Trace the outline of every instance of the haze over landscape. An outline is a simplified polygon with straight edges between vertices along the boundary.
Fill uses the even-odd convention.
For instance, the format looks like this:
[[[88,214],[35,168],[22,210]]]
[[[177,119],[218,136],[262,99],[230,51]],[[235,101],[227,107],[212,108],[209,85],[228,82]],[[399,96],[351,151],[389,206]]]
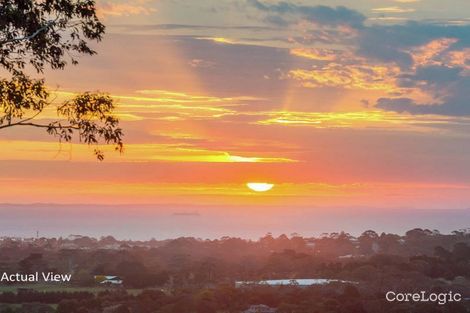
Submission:
[[[448,232],[468,226],[470,202],[470,106],[467,99],[470,82],[470,2],[461,0],[451,6],[441,1],[365,1],[238,1],[98,0],[99,13],[108,29],[102,42],[96,45],[97,56],[80,58],[80,65],[63,71],[44,71],[57,102],[69,98],[78,92],[93,90],[109,92],[117,102],[117,114],[125,134],[125,151],[120,155],[107,148],[104,162],[97,162],[91,147],[77,143],[61,143],[36,129],[23,128],[1,129],[0,134],[0,235],[34,236],[37,230],[45,236],[59,236],[74,233],[142,239],[190,236],[214,238],[226,235],[257,238],[268,232],[312,234],[342,230],[356,234],[368,229],[402,233],[416,226]],[[56,117],[52,109],[37,117],[46,122]]]
[[[204,239],[215,239],[229,236],[255,240],[271,232],[273,236],[297,234],[305,236],[319,236],[325,233],[344,231],[356,236],[369,229],[374,229],[381,232],[404,234],[409,230],[419,227],[432,230],[436,229],[445,234],[458,230],[467,228],[470,215],[470,210],[426,210],[361,208],[357,207],[344,208],[297,207],[279,206],[264,208],[253,206],[233,206],[229,207],[209,206],[178,206],[126,205],[118,206],[33,204],[25,205],[2,204],[0,211],[2,218],[0,222],[0,236],[24,237],[29,238],[38,236],[51,237],[66,237],[71,234],[87,235],[97,238],[111,234],[118,239],[147,240],[152,238],[167,239],[182,237],[192,237]]]

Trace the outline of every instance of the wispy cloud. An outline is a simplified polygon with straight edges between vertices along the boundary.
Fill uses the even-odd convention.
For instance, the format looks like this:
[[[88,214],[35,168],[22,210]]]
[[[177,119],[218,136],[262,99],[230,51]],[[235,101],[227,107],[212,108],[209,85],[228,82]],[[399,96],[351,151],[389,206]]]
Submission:
[[[412,8],[404,8],[396,6],[390,6],[392,7],[387,7],[373,8],[372,11],[376,13],[408,13],[413,12],[416,10]]]
[[[132,0],[114,1],[102,0],[98,2],[98,14],[103,17],[113,17],[126,16],[146,14],[147,15],[156,12],[155,8],[150,7],[150,3],[154,2],[154,0]]]
[[[282,1],[275,3],[256,0],[248,0],[248,3],[253,7],[262,12],[266,13],[265,20],[272,24],[280,26],[285,26],[290,24],[299,22],[299,20],[306,20],[309,22],[321,25],[336,26],[345,25],[343,26],[357,27],[361,27],[366,19],[364,15],[356,11],[343,6],[332,7],[321,5],[314,6],[304,5],[299,5],[286,1]]]
[[[127,143],[125,154],[121,155],[113,154],[112,149],[102,147],[107,152],[107,162],[183,162],[222,163],[274,163],[297,162],[289,158],[266,156],[261,156],[245,155],[253,153],[247,152],[243,155],[234,154],[224,151],[212,150],[194,145],[184,144],[148,144]],[[45,161],[50,160],[72,160],[76,162],[95,162],[91,149],[85,145],[71,143],[60,145],[54,142],[40,141],[30,141],[13,140],[9,141],[0,141],[3,147],[9,151],[0,155],[0,160],[41,160]],[[28,149],[23,149],[26,145]]]
[[[296,56],[303,57],[309,59],[323,61],[333,61],[339,58],[339,57],[342,53],[341,51],[329,49],[315,48],[294,48],[290,50],[291,54]]]
[[[466,118],[457,119],[450,117],[444,117],[437,115],[423,115],[417,116],[409,114],[401,114],[376,110],[370,111],[340,112],[300,112],[290,111],[272,112],[266,113],[267,118],[256,122],[261,125],[279,125],[297,127],[307,127],[321,129],[379,129],[397,131],[410,131],[426,133],[438,131],[442,131],[442,127],[454,124],[457,125],[470,125],[470,119]]]
[[[211,68],[215,66],[215,62],[210,61],[201,59],[192,59],[189,63],[190,66],[194,68]]]
[[[200,37],[196,39],[207,40],[208,40],[212,41],[216,43],[227,44],[233,44],[237,43],[232,39],[223,37]]]

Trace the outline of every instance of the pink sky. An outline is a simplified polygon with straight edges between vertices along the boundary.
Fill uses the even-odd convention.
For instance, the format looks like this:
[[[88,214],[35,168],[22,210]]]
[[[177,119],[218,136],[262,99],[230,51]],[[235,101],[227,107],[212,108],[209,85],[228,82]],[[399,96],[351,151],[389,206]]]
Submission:
[[[189,4],[171,1],[100,1],[100,11],[108,30],[105,40],[97,46],[98,55],[81,59],[80,66],[45,73],[48,83],[56,92],[59,101],[81,91],[96,90],[109,92],[116,99],[126,142],[125,152],[121,155],[108,151],[104,162],[96,162],[91,148],[78,144],[58,144],[54,139],[34,129],[13,129],[0,131],[0,203],[18,203],[169,204],[235,206],[295,206],[462,209],[470,206],[470,109],[463,92],[470,84],[470,46],[468,42],[470,27],[461,10],[453,10],[439,2],[425,1],[402,2],[388,1],[381,7],[374,1],[293,1],[284,12],[276,1],[201,1]],[[274,183],[274,188],[264,193],[257,193],[245,187],[248,182]],[[324,18],[320,5],[328,6],[330,19]],[[45,120],[55,117],[52,110],[41,117]]]

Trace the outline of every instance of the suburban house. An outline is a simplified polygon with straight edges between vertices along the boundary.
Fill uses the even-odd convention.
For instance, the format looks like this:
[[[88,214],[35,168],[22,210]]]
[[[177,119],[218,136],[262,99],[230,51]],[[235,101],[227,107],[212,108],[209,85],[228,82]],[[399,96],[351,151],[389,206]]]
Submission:
[[[120,277],[116,276],[97,275],[95,277],[94,275],[95,282],[101,285],[122,285],[123,281]]]

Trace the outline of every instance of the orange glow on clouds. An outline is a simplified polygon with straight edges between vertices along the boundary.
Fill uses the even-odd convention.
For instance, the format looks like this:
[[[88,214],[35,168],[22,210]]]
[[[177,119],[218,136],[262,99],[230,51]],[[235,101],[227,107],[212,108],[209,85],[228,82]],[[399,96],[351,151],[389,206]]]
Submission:
[[[399,73],[398,67],[394,66],[366,65],[352,65],[345,67],[344,65],[336,63],[331,63],[324,66],[316,66],[311,70],[293,70],[289,73],[290,77],[301,82],[303,86],[311,88],[322,87],[338,87],[355,89],[374,90],[383,90],[388,92],[397,91],[395,80],[395,76]]]
[[[293,55],[310,59],[314,60],[327,61],[332,61],[337,59],[338,58],[337,54],[340,52],[329,49],[303,48],[295,48],[290,50],[290,53]]]
[[[187,204],[210,205],[280,205],[288,207],[297,206],[313,206],[318,207],[367,205],[379,207],[397,207],[402,206],[418,208],[424,204],[429,208],[438,207],[445,201],[450,205],[461,205],[469,201],[470,185],[399,184],[401,183],[389,184],[360,183],[352,184],[325,184],[321,183],[301,184],[278,184],[271,190],[264,192],[253,192],[243,184],[155,184],[127,183],[100,181],[96,182],[67,180],[17,180],[0,180],[0,195],[4,202],[31,203],[33,198],[40,202],[48,203],[54,194],[56,203],[88,203],[107,204],[112,197],[114,204]],[[24,192],[15,187],[19,185],[31,191],[25,198]]]
[[[296,161],[288,158],[274,157],[240,156],[221,151],[206,150],[199,148],[193,148],[181,145],[149,144],[126,144],[125,152],[121,155],[114,153],[112,147],[101,146],[101,147],[107,154],[107,161],[110,162],[204,162],[212,163],[274,163],[294,162]],[[93,149],[85,145],[66,143],[60,144],[53,142],[29,141],[0,141],[0,143],[5,150],[0,155],[0,160],[68,160],[94,162],[96,161],[93,156]],[[28,149],[23,148],[28,145]]]
[[[88,63],[87,71],[77,72],[58,81],[65,91],[52,92],[59,102],[69,98],[81,87],[90,90],[110,87],[125,134],[125,153],[120,155],[105,147],[106,159],[102,164],[96,162],[92,148],[79,144],[58,144],[55,139],[35,130],[23,129],[3,130],[0,134],[0,160],[5,164],[15,161],[16,172],[0,175],[0,197],[5,201],[84,203],[166,203],[240,205],[353,205],[390,206],[463,205],[469,201],[468,176],[455,169],[466,163],[467,128],[470,124],[469,116],[416,115],[383,111],[373,106],[380,97],[408,97],[420,103],[433,103],[433,96],[415,87],[403,87],[399,82],[400,77],[422,65],[468,66],[469,50],[447,51],[457,40],[453,38],[435,39],[408,51],[414,64],[407,70],[392,62],[373,61],[360,56],[350,43],[330,42],[330,34],[322,27],[317,35],[325,43],[316,47],[296,39],[302,28],[313,26],[304,20],[286,30],[257,29],[255,38],[245,39],[248,30],[204,27],[188,30],[170,23],[148,33],[138,28],[127,32],[140,34],[128,37],[110,36],[109,46],[97,55],[104,57],[95,63]],[[161,9],[144,11],[146,0],[138,0],[130,7],[105,1],[101,8],[103,14],[117,21],[129,14],[143,20],[149,15],[159,14]],[[394,6],[368,9],[375,20],[377,13],[413,13]],[[43,180],[43,167],[50,163],[59,164],[50,175],[60,172],[62,176]],[[335,30],[349,42],[357,30],[339,25]],[[121,50],[126,50],[129,37],[141,44],[133,46],[127,64]],[[38,117],[46,124],[57,115],[49,108]],[[123,83],[108,73],[122,66]],[[271,39],[275,35],[290,35],[284,40]],[[99,81],[95,85],[87,82],[96,76]],[[146,58],[141,64],[134,54]],[[172,25],[178,29],[164,29]],[[26,197],[23,190],[31,190]]]

